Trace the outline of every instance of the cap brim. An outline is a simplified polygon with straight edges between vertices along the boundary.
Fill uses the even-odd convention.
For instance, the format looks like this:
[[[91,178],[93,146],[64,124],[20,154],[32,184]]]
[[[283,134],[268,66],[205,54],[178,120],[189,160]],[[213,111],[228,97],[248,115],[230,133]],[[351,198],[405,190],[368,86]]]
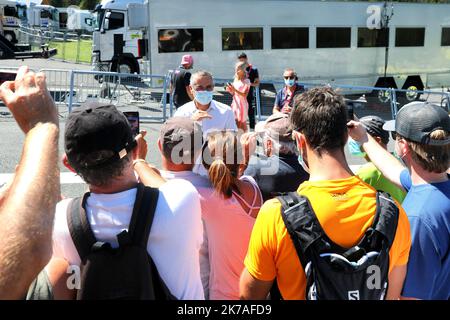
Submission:
[[[383,130],[388,131],[394,132],[396,131],[395,126],[395,120],[389,120],[391,121],[387,121],[383,126]]]

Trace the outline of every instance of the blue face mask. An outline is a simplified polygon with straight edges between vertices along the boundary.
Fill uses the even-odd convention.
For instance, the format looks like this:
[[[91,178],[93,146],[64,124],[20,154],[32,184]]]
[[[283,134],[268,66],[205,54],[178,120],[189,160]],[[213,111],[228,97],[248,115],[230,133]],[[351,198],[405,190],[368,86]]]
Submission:
[[[208,91],[204,90],[206,91],[195,91],[195,100],[202,105],[209,105],[213,98],[213,91]]]
[[[309,168],[303,159],[302,152],[299,152],[298,161],[304,170],[309,174],[310,172]]]
[[[349,138],[348,141],[348,149],[351,155],[361,157],[365,157],[366,155],[366,153],[362,151],[361,150],[361,145],[356,141],[351,138]]]
[[[292,87],[295,83],[295,79],[285,79],[284,81],[287,86]]]

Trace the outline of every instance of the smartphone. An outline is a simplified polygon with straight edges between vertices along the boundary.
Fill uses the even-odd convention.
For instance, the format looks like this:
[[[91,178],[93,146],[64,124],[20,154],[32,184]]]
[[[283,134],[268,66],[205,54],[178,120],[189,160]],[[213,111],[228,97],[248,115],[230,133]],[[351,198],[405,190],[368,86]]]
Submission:
[[[354,120],[354,107],[352,102],[348,102],[346,103],[347,107],[347,121]]]
[[[16,77],[17,73],[15,72],[3,70],[0,70],[0,85],[4,83],[6,81],[14,81]]]
[[[139,112],[135,111],[131,111],[127,112],[124,112],[124,114],[130,124],[132,131],[133,137],[135,137],[139,134],[140,130],[139,123]]]

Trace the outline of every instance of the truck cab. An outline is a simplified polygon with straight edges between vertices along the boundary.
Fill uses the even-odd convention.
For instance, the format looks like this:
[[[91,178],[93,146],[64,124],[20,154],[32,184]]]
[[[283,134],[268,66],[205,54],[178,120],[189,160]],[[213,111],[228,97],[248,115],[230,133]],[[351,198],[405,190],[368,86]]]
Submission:
[[[146,52],[144,37],[145,28],[143,25],[136,27],[134,18],[130,19],[133,10],[131,8],[137,5],[141,5],[140,14],[146,16],[146,10],[143,3],[136,0],[132,1],[122,0],[107,0],[98,5],[94,11],[95,19],[95,26],[93,34],[93,63],[95,69],[106,71],[112,71],[131,74],[140,72],[138,60],[144,56]],[[146,22],[146,19],[141,20]]]
[[[29,25],[32,27],[36,27],[44,29],[55,30],[59,30],[59,14],[58,10],[54,7],[49,5],[36,5],[30,4],[29,10]]]
[[[2,22],[4,35],[6,39],[13,43],[18,43],[20,25],[27,25],[27,9],[26,4],[14,1],[6,0],[0,0],[0,13],[2,16]]]

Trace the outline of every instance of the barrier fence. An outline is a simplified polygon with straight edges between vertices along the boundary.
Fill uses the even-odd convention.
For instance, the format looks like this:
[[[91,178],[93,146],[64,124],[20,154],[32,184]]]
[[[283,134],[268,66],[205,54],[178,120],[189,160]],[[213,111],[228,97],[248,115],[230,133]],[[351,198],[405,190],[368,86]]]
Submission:
[[[48,88],[56,103],[61,107],[67,107],[68,113],[90,99],[95,99],[115,105],[123,111],[140,110],[142,120],[157,121],[164,121],[175,113],[172,94],[170,94],[170,82],[172,75],[171,71],[165,75],[121,74],[113,72],[49,69],[42,69],[46,74]],[[416,91],[396,89],[332,84],[330,86],[345,96],[347,103],[352,105],[356,116],[377,115],[386,120],[395,119],[397,113],[404,105],[413,101],[426,101],[438,104],[450,112],[450,88],[441,88],[432,90]],[[254,101],[255,115],[257,121],[263,120],[271,114],[277,91],[284,87],[284,82],[278,81],[262,81],[259,87],[254,90],[255,97]],[[231,106],[232,96],[225,89],[227,82],[231,83],[233,79],[215,79],[214,96],[215,100]],[[301,83],[307,89],[330,84],[306,83]],[[12,68],[0,68],[4,70]]]

